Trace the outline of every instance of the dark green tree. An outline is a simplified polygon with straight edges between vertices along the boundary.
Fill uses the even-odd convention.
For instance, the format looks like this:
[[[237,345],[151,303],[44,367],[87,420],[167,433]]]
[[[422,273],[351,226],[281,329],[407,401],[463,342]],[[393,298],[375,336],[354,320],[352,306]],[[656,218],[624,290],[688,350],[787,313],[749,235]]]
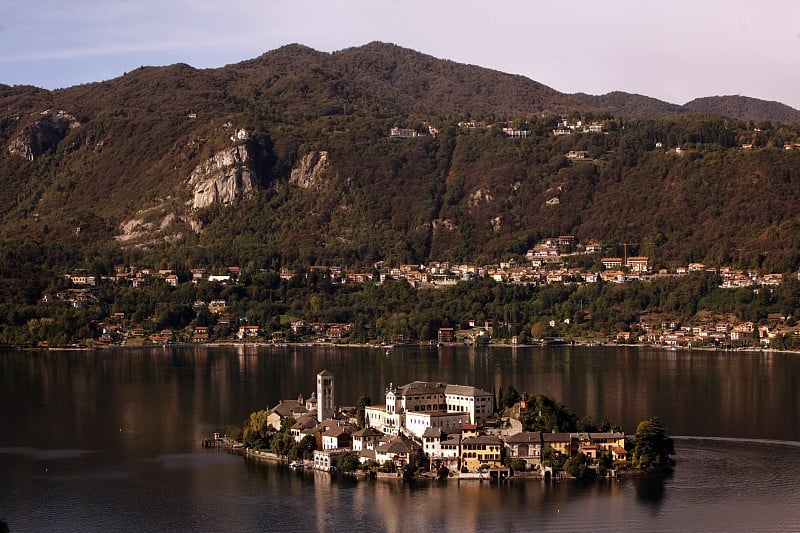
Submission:
[[[357,454],[352,451],[348,450],[343,452],[339,455],[338,464],[339,469],[343,472],[347,473],[354,472],[360,466],[360,462]]]
[[[594,478],[596,474],[594,469],[588,467],[588,459],[586,455],[582,453],[578,453],[578,454],[567,459],[564,465],[564,470],[572,476],[578,479]]]
[[[295,444],[294,440],[290,433],[280,432],[275,434],[270,443],[270,451],[282,457],[288,457]]]
[[[518,391],[511,385],[501,388],[499,403],[499,408],[508,408],[512,406],[519,401],[520,395]]]
[[[658,417],[654,416],[647,420],[640,422],[637,428],[632,451],[632,463],[634,467],[644,470],[663,470],[671,468],[675,462],[669,457],[674,454],[674,441],[667,435],[666,430]]]
[[[527,465],[524,459],[515,458],[508,461],[508,466],[515,471],[525,471]]]
[[[365,394],[362,394],[357,401],[355,411],[356,423],[359,427],[363,428],[365,424],[365,408],[371,405],[371,397]]]
[[[283,433],[290,434],[292,426],[297,422],[292,416],[287,416],[281,421],[281,425],[280,432]]]
[[[305,459],[310,459],[313,457],[313,453],[317,448],[316,440],[313,435],[305,435],[297,445],[298,449],[298,457]]]
[[[244,423],[242,431],[242,441],[246,447],[257,449],[264,449],[269,447],[270,442],[273,431],[270,428],[267,422],[268,411],[264,410],[260,410],[250,414],[248,420]]]

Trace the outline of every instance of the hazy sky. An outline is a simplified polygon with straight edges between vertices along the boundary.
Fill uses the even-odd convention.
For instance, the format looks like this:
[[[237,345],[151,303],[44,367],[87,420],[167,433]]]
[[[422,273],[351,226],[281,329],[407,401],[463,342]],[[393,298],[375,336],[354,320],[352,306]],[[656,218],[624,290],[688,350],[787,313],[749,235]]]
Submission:
[[[800,109],[800,0],[649,1],[641,0],[503,1],[429,0],[0,0],[0,83],[56,88],[116,77],[141,65],[165,65],[183,61],[197,68],[216,67],[249,59],[288,43],[300,43],[322,51],[338,50],[377,40],[390,42],[439,57],[526,76],[561,91],[600,94],[615,90],[642,94],[679,104],[700,96],[737,94],[779,101]]]

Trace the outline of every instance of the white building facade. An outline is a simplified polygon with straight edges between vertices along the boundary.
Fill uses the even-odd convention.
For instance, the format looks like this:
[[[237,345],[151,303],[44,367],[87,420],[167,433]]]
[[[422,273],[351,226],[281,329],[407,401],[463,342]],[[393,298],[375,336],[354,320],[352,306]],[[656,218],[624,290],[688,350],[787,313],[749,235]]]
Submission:
[[[494,398],[492,393],[471,386],[455,385],[438,382],[417,381],[395,388],[391,383],[385,392],[385,407],[367,407],[365,417],[368,424],[385,433],[396,435],[402,427],[419,438],[427,427],[441,428],[447,430],[455,430],[464,424],[484,425],[494,413]]]

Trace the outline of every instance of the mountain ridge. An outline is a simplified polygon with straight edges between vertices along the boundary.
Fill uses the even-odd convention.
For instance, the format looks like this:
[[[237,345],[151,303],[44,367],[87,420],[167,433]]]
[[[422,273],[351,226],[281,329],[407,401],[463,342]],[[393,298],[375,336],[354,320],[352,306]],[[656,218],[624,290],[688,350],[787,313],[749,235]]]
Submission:
[[[266,67],[281,72],[291,63],[294,67],[331,68],[362,68],[366,65],[378,74],[384,82],[400,92],[398,100],[407,105],[410,110],[422,113],[455,113],[467,106],[475,112],[501,112],[509,115],[542,112],[567,112],[579,109],[613,114],[617,116],[658,117],[692,113],[709,113],[744,120],[761,121],[800,122],[800,111],[780,102],[735,95],[700,96],[682,105],[668,102],[644,95],[615,91],[596,96],[585,92],[564,93],[523,75],[506,73],[494,69],[442,59],[390,43],[373,41],[364,45],[345,48],[334,52],[323,52],[298,43],[284,45],[254,58],[216,68],[199,69],[184,63],[154,67],[142,67],[111,80],[93,82],[60,89],[50,90],[21,85],[11,86],[0,84],[0,99],[8,89],[43,91],[49,93],[72,90],[89,85],[113,83],[141,70],[168,70],[188,69],[194,73],[206,73],[213,75],[229,71],[244,71]],[[450,89],[460,90],[454,105],[443,105],[441,91],[445,84],[441,78],[456,71],[467,72],[479,80],[488,75],[500,78],[496,83],[473,83],[450,85]],[[428,92],[424,97],[413,98],[403,94],[408,88],[402,79],[419,79],[420,72],[435,75],[424,84]],[[504,95],[505,105],[497,101],[500,83],[511,84],[502,88],[515,94]],[[387,88],[374,83],[371,88]],[[427,106],[419,100],[432,101]]]
[[[770,118],[755,121],[762,101],[727,97],[695,100],[690,109],[643,96],[616,92],[601,96],[567,95],[521,76],[439,59],[394,45],[378,42],[330,53],[290,44],[247,61],[214,69],[196,69],[186,64],[140,68],[112,80],[55,90],[0,85],[0,186],[13,193],[0,196],[0,226],[5,234],[36,246],[53,247],[66,264],[106,260],[126,263],[133,256],[206,264],[260,261],[266,265],[333,263],[369,266],[374,261],[493,260],[508,254],[522,254],[540,238],[561,234],[606,240],[611,254],[620,242],[635,243],[663,265],[693,260],[736,261],[761,267],[766,262],[786,268],[800,265],[800,255],[789,239],[799,225],[798,129],[775,118],[789,107],[769,102]],[[751,118],[727,118],[702,111],[709,108],[737,110]],[[306,176],[303,161],[324,161],[324,165]],[[62,111],[69,127],[46,127]],[[553,134],[566,119],[569,136]],[[224,157],[225,152],[239,146],[240,157]],[[584,132],[589,123],[602,134]],[[391,137],[392,127],[407,136]],[[17,246],[8,236],[2,246]]]

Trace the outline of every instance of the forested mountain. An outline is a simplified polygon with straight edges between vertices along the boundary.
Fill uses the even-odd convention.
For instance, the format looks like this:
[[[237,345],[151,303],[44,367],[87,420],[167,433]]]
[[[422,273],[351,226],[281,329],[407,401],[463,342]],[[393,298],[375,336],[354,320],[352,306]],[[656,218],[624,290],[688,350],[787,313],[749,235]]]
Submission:
[[[737,118],[756,122],[763,121],[776,121],[786,123],[800,123],[800,114],[797,110],[779,102],[759,100],[754,98],[739,96],[714,96],[692,100],[684,105],[683,109],[690,112],[708,113]]]
[[[261,267],[319,264],[365,267],[380,259],[396,263],[436,259],[481,262],[523,253],[541,237],[562,234],[603,241],[614,254],[625,241],[663,266],[699,260],[789,271],[800,266],[796,237],[800,228],[800,151],[789,148],[799,141],[798,111],[779,104],[738,97],[698,99],[683,107],[636,95],[613,93],[600,97],[563,94],[526,78],[442,60],[389,44],[374,43],[329,54],[292,44],[243,63],[203,71],[181,64],[161,68],[143,67],[113,80],[50,91],[33,88],[0,86],[0,184],[6,193],[0,199],[1,263],[5,286],[22,286],[15,294],[37,294],[23,286],[39,274],[84,266],[107,272],[113,264],[138,262],[208,266],[249,263]],[[570,135],[553,135],[564,117],[573,128]],[[588,123],[602,125],[603,133],[582,132]],[[389,135],[392,127],[410,130],[394,138]],[[502,128],[523,132],[525,137],[509,137]],[[572,150],[580,159],[565,157]]]

